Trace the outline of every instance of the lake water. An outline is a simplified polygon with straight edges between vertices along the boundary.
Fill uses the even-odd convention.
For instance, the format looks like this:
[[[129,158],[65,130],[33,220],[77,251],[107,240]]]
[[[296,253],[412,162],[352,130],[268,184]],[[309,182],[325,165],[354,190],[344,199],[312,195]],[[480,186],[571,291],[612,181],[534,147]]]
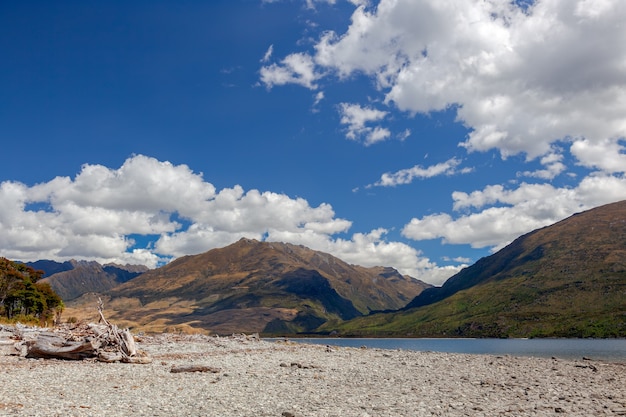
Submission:
[[[505,355],[520,356],[554,357],[566,359],[582,359],[583,357],[598,360],[618,362],[626,362],[626,339],[438,339],[420,338],[416,339],[406,338],[294,338],[289,340],[298,342],[350,347],[363,347],[372,348],[459,353]]]

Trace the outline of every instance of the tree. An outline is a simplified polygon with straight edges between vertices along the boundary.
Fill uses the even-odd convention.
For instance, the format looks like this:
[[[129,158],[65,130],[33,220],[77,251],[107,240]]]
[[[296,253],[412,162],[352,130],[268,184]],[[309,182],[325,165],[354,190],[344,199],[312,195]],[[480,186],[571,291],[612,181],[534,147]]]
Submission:
[[[52,289],[49,284],[38,282],[43,275],[43,271],[39,271],[20,263],[11,261],[5,258],[0,258],[0,315],[10,319],[16,316],[30,316],[43,322],[48,320],[56,314],[60,314],[64,307],[61,299]]]
[[[64,308],[64,304],[62,300],[56,292],[52,288],[48,283],[38,282],[34,284],[37,289],[42,295],[45,301],[46,308],[42,311],[40,319],[47,321],[56,315],[56,319],[60,319],[60,315]]]

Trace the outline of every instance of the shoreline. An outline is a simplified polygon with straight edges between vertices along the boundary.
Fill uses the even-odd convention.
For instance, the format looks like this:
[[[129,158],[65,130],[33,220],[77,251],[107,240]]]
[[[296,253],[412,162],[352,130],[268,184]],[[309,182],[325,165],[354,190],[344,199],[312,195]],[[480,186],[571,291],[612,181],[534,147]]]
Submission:
[[[369,338],[331,337],[325,338],[311,337],[273,337],[262,339],[271,341],[286,339],[304,343],[319,344],[328,344],[336,346],[355,347],[365,346],[369,348],[396,349],[458,353],[505,355],[539,357],[547,358],[556,357],[560,359],[577,359],[588,358],[599,361],[626,363],[626,338],[599,339],[583,338],[579,339],[565,338],[539,338],[535,339],[519,338],[498,339],[488,338]]]
[[[138,346],[153,358],[150,364],[105,363],[89,360],[73,361],[30,359],[14,356],[0,356],[0,415],[45,416],[283,416],[287,417],[324,416],[465,416],[522,415],[546,416],[560,414],[571,416],[607,415],[626,415],[626,364],[584,360],[569,360],[482,354],[466,354],[329,346],[287,341],[266,341],[253,336],[237,335],[227,337],[164,334],[136,337]],[[182,367],[193,367],[211,370],[207,372],[171,372]]]

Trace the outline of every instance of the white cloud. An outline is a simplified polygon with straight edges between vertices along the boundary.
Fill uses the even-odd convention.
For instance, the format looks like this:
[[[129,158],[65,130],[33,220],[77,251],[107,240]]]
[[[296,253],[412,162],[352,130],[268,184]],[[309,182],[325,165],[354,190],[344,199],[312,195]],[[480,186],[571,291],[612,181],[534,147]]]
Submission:
[[[313,90],[317,89],[316,81],[320,78],[320,74],[316,73],[313,60],[309,55],[298,53],[289,55],[278,64],[275,63],[261,68],[260,72],[261,76],[261,82],[268,88],[278,85],[293,84],[297,84],[309,89]]]
[[[619,140],[613,139],[604,139],[595,142],[587,139],[580,139],[573,142],[571,147],[571,151],[578,159],[582,165],[600,169],[606,172],[621,173],[626,172],[626,147],[623,147],[624,139]]]
[[[341,124],[347,125],[347,129],[346,138],[353,140],[358,140],[363,137],[365,146],[385,140],[391,136],[391,132],[387,129],[379,126],[368,126],[368,124],[380,122],[387,116],[387,112],[369,107],[363,107],[358,104],[340,103],[339,108],[339,112],[341,116]]]
[[[269,46],[262,59],[261,60],[262,63],[267,63],[271,59],[273,52],[273,44]]]
[[[327,204],[322,204],[316,208],[310,207],[304,198],[293,199],[282,194],[252,190],[246,192],[239,186],[220,191],[212,200],[207,202],[206,209],[191,218],[193,225],[189,229],[171,234],[163,235],[156,245],[158,251],[176,256],[194,253],[199,253],[217,246],[222,246],[245,236],[260,239],[265,232],[271,236],[275,231],[294,234],[311,233],[315,235],[327,236],[346,231],[352,223],[343,219],[335,219],[332,207]]]
[[[380,180],[372,186],[383,186],[385,187],[409,184],[416,179],[430,178],[441,175],[453,175],[459,172],[455,169],[462,162],[456,158],[452,158],[447,161],[424,168],[424,167],[418,165],[408,169],[404,169],[393,173],[386,173],[382,175]],[[463,170],[460,172],[467,172],[467,170]]]
[[[325,95],[323,91],[319,91],[315,94],[314,98],[314,102],[312,108],[312,112],[315,113],[319,112],[318,106],[325,97]]]
[[[585,18],[598,18],[610,12],[612,7],[612,2],[609,0],[583,0],[578,2],[575,11],[575,15]]]
[[[397,136],[397,138],[401,141],[403,141],[407,139],[411,135],[411,131],[410,129],[406,129],[402,132],[400,132]]]
[[[142,250],[130,250],[133,243],[127,236],[131,234],[148,235],[170,233],[180,228],[180,224],[170,219],[170,214],[177,213],[183,217],[192,217],[206,210],[206,201],[215,196],[214,186],[203,181],[201,175],[193,174],[186,165],[174,166],[169,163],[139,155],[128,159],[120,169],[112,170],[100,165],[84,165],[74,180],[66,177],[58,177],[48,182],[29,187],[19,183],[7,181],[0,184],[0,201],[0,249],[5,256],[21,260],[52,259],[65,260],[73,258],[94,259],[102,262],[139,263],[155,266],[161,257]],[[48,206],[46,210],[28,207],[42,203]]]
[[[316,105],[320,103],[325,97],[324,92],[321,91],[316,93],[315,98],[314,105]]]
[[[440,238],[446,242],[497,248],[521,234],[561,219],[577,211],[625,198],[624,173],[626,169],[626,50],[622,45],[626,35],[626,2],[618,0],[538,0],[522,6],[495,0],[458,2],[453,0],[381,0],[375,7],[357,3],[349,25],[344,31],[324,31],[309,54],[318,74],[347,82],[355,75],[364,74],[374,80],[377,91],[389,109],[368,114],[363,110],[373,110],[354,103],[342,108],[341,123],[348,126],[347,136],[352,139],[363,137],[391,113],[392,107],[413,114],[452,110],[470,132],[459,144],[471,152],[497,149],[503,157],[524,153],[528,161],[540,158],[543,169],[523,171],[517,175],[550,182],[567,170],[560,147],[568,147],[578,165],[600,171],[583,179],[576,188],[556,188],[549,184],[521,184],[514,190],[495,185],[469,193],[453,193],[453,208],[467,213],[455,216],[443,213],[413,219],[404,229],[405,236],[418,240]],[[427,168],[420,166],[384,174],[375,185],[392,186],[454,171],[454,167],[438,164]],[[347,109],[355,110],[351,117]]]
[[[539,0],[523,3],[494,0],[381,0],[375,5],[357,1],[350,22],[343,30],[323,31],[315,45],[309,51],[295,52],[286,57],[302,55],[309,56],[316,82],[350,82],[364,75],[372,80],[375,90],[368,95],[370,102],[382,103],[375,109],[356,103],[340,104],[341,124],[347,127],[346,137],[369,144],[392,137],[391,131],[380,124],[393,121],[399,110],[409,115],[451,111],[469,131],[468,136],[456,140],[470,153],[497,149],[503,158],[521,154],[529,162],[539,159],[541,169],[520,170],[517,177],[527,177],[544,184],[523,183],[514,188],[492,185],[477,191],[452,193],[454,214],[441,213],[415,218],[403,228],[404,236],[414,239],[441,239],[445,242],[497,249],[521,234],[552,223],[579,211],[626,198],[626,117],[626,49],[622,45],[626,36],[626,2],[619,0]],[[382,175],[376,186],[393,186],[436,175],[455,173],[457,168],[444,163],[426,167],[418,166]],[[582,179],[576,187],[555,187],[549,183],[568,171],[563,155],[567,149],[576,164],[596,172]]]
[[[155,211],[178,212],[185,217],[190,217],[206,208],[206,201],[216,196],[214,185],[204,182],[201,174],[195,174],[185,165],[175,166],[168,162],[163,162],[141,155],[128,158],[117,171],[100,165],[85,165],[73,181],[68,178],[58,178],[48,183],[35,186],[31,191],[34,199],[42,200],[46,195],[54,206],[63,208],[67,205],[74,205],[82,209],[93,207],[115,210],[129,210],[154,213]],[[152,214],[148,220],[153,220]]]
[[[448,258],[450,257],[444,257],[442,258],[446,261],[452,261],[464,264],[468,264],[473,261],[470,258],[462,257]]]
[[[387,139],[392,135],[389,129],[378,126],[375,127],[366,133],[364,144],[367,146],[383,141]]]
[[[311,9],[315,9],[315,4],[318,3],[326,3],[332,5],[336,4],[336,0],[306,0],[306,2],[307,8]]]
[[[315,10],[315,5],[318,3],[325,3],[331,5],[335,5],[337,0],[304,0],[304,2],[306,6],[306,8]],[[355,5],[366,4],[370,0],[347,0],[351,3]],[[262,3],[274,3],[282,1],[283,0],[262,0]]]
[[[292,198],[283,194],[253,190],[244,191],[239,185],[218,191],[199,174],[194,173],[185,165],[174,165],[141,155],[130,157],[118,170],[86,163],[75,178],[61,177],[30,187],[17,182],[5,181],[0,184],[0,253],[5,257],[23,261],[85,259],[103,262],[142,264],[153,267],[174,257],[198,253],[230,244],[243,237],[303,244],[317,250],[323,250],[349,262],[367,266],[392,266],[404,273],[435,282],[452,271],[433,264],[415,249],[403,243],[386,241],[384,228],[367,233],[355,233],[349,240],[335,236],[347,232],[351,226],[350,220],[337,218],[331,206],[324,203],[312,208],[303,198]],[[135,236],[149,237],[154,241],[135,247]]]
[[[518,188],[509,190],[499,185],[489,186],[481,191],[475,191],[469,194],[461,192],[453,192],[454,209],[458,211],[471,209],[476,211],[455,218],[445,213],[436,214],[413,219],[403,227],[402,233],[405,237],[416,240],[441,239],[446,243],[459,244],[468,244],[476,248],[491,247],[493,251],[501,248],[517,237],[538,228],[552,224],[575,213],[615,201],[626,199],[626,178],[597,173],[582,180],[576,188],[557,188],[547,184],[521,184]]]
[[[505,157],[523,152],[531,159],[550,153],[553,144],[559,141],[572,142],[572,152],[584,165],[611,172],[623,172],[626,157],[618,141],[626,136],[626,51],[622,44],[626,36],[626,2],[619,0],[538,0],[525,8],[497,0],[459,2],[454,0],[381,0],[374,9],[357,2],[349,27],[342,33],[325,31],[309,57],[315,68],[309,71],[348,80],[352,74],[366,74],[373,78],[386,103],[411,113],[427,113],[454,108],[458,119],[470,129],[470,135],[461,143],[470,151],[498,150]],[[556,170],[547,170],[536,175],[545,178],[555,174]]]
[[[557,152],[553,152],[542,157],[540,161],[545,168],[540,170],[532,171],[527,171],[517,174],[520,176],[532,177],[537,178],[548,180],[552,180],[566,170],[567,167],[562,163],[563,157],[561,153]]]

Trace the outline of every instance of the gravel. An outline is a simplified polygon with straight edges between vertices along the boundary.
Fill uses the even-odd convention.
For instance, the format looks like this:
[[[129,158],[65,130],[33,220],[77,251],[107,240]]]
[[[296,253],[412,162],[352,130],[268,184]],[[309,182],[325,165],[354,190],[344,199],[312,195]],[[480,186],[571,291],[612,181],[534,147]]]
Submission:
[[[309,345],[284,341],[272,342],[241,334],[229,337],[160,335],[138,337],[138,346],[153,358],[150,364],[104,363],[90,360],[76,361],[29,359],[19,356],[0,355],[0,416],[268,416],[291,417],[318,416],[552,416],[556,415],[579,416],[626,415],[626,364],[583,360],[575,361],[539,358],[423,352]]]

